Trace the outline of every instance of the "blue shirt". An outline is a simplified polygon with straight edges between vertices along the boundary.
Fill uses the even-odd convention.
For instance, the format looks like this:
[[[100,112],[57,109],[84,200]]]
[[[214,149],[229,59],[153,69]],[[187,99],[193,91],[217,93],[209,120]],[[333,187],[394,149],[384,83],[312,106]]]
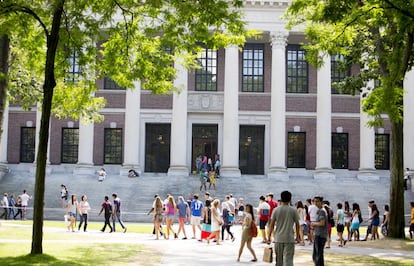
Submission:
[[[186,218],[187,216],[187,208],[188,206],[186,202],[181,202],[177,204],[177,207],[179,211],[179,217],[182,218]]]
[[[191,203],[191,215],[194,216],[199,216],[200,218],[202,210],[204,206],[202,202],[198,200],[193,200]]]

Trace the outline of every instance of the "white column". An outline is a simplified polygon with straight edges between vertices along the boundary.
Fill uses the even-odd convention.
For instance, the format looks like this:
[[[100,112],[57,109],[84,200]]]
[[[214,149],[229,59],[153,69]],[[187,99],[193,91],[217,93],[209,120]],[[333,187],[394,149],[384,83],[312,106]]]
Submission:
[[[369,88],[374,88],[374,81],[369,81],[366,88],[364,88],[361,94],[360,122],[360,164],[359,171],[357,175],[358,179],[365,180],[378,180],[380,176],[376,173],[375,164],[375,129],[366,125],[370,120],[368,114],[364,113],[362,109],[362,95],[369,92]]]
[[[404,168],[409,168],[412,172],[414,169],[414,137],[413,139],[414,131],[414,85],[414,70],[407,72],[405,77],[403,87],[404,85],[404,116],[403,141],[404,145],[403,150],[404,158]],[[411,188],[413,191],[414,187],[412,185],[414,181],[414,175],[411,174]]]
[[[316,135],[316,166],[314,174],[314,179],[334,179],[335,176],[331,166],[331,113],[332,109],[331,104],[331,64],[329,55],[324,55],[323,60],[323,64],[317,72],[317,130]]]
[[[123,165],[121,169],[121,175],[127,175],[129,170],[132,169],[141,174],[141,168],[139,162],[139,153],[140,147],[139,143],[140,135],[140,104],[141,88],[141,84],[138,80],[135,84],[135,88],[131,90],[126,90],[125,118],[125,123],[124,134],[125,138],[124,153],[124,161]]]
[[[8,132],[9,110],[7,102],[4,109],[3,118],[2,131],[0,143],[1,150],[0,151],[0,181],[2,177],[2,176],[8,172],[7,150],[8,136]]]
[[[174,83],[175,87],[179,88],[181,91],[173,91],[172,123],[171,121],[171,144],[170,167],[168,170],[168,176],[189,176],[189,168],[186,163],[187,141],[187,111],[188,77],[187,70],[180,64],[176,62],[175,66],[178,75]]]
[[[224,89],[224,102],[223,125],[223,153],[221,157],[221,162],[222,166],[220,170],[220,176],[226,177],[240,177],[241,173],[239,167],[239,123],[238,119],[239,81],[239,51],[237,45],[232,45],[226,48],[225,57]]]
[[[94,174],[93,161],[93,156],[94,134],[94,123],[90,122],[86,124],[80,118],[79,127],[79,139],[78,158],[78,162],[77,166],[74,170],[74,174]]]
[[[286,58],[285,51],[287,43],[287,38],[288,32],[272,32],[272,52],[271,87],[271,109],[270,142],[270,165],[268,175],[268,177],[280,180],[288,180],[289,178],[286,166]]]

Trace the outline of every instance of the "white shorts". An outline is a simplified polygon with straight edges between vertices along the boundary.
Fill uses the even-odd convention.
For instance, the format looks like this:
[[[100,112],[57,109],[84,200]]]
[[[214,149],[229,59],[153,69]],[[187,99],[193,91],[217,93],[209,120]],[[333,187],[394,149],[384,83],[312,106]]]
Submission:
[[[191,225],[200,225],[201,219],[201,217],[199,216],[191,216],[191,222],[190,220]]]

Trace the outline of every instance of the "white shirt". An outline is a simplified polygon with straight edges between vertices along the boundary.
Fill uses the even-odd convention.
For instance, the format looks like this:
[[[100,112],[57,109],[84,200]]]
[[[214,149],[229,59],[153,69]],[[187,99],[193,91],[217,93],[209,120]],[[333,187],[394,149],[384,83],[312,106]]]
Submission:
[[[2,205],[4,208],[8,208],[8,200],[6,196],[4,196],[2,201]]]
[[[317,211],[318,213],[318,208],[314,205],[310,205],[308,208],[308,212],[310,217],[310,221],[313,222],[317,221],[318,217]]]
[[[28,204],[28,200],[29,202],[30,196],[26,193],[24,194],[23,194],[19,197],[21,197],[21,202],[22,206],[27,206]]]

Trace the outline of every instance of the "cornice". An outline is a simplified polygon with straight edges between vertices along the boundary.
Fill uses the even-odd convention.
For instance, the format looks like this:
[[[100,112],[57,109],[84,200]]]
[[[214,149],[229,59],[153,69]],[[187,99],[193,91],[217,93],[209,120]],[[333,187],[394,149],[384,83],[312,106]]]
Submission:
[[[285,8],[289,7],[292,1],[293,0],[245,0],[244,3],[244,7],[248,7],[246,8],[253,7],[274,7]]]

